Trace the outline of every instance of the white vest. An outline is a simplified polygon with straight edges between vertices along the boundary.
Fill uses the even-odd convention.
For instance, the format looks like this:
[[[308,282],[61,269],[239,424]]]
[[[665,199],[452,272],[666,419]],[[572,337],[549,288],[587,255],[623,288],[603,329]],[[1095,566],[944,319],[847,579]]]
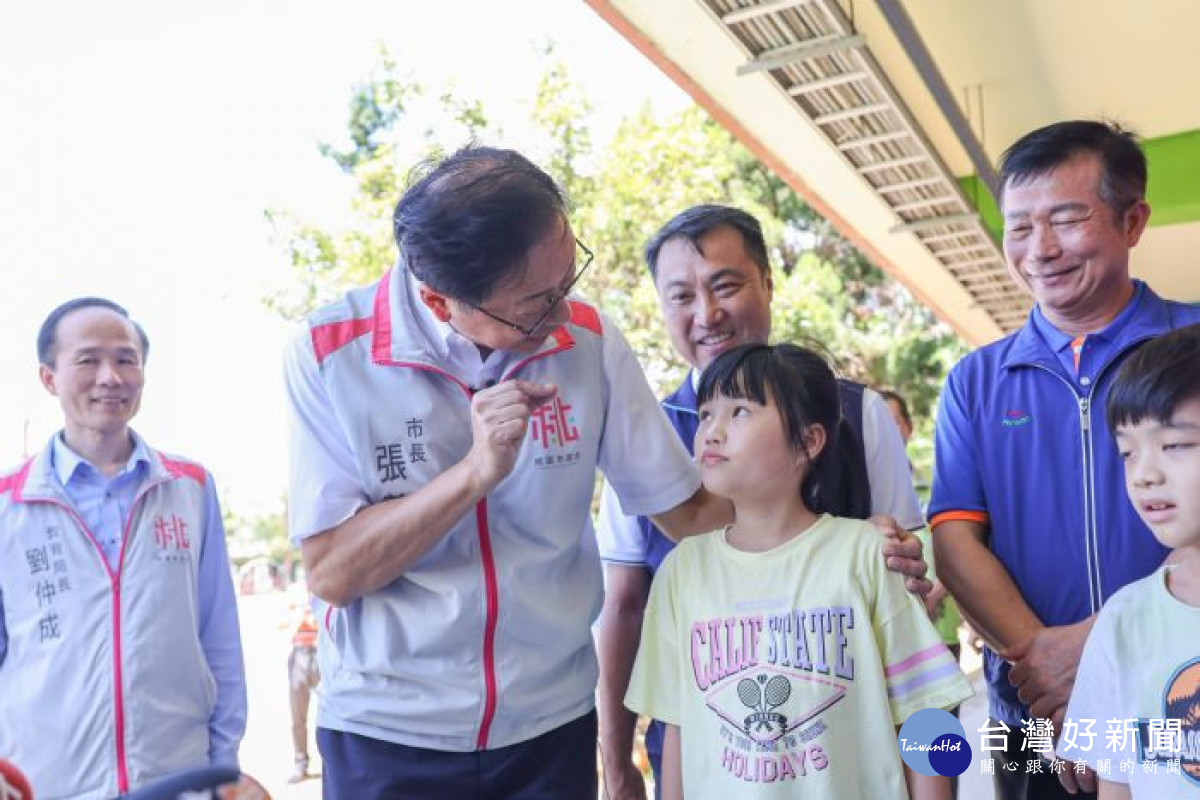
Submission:
[[[520,360],[503,376],[556,384],[559,395],[536,412],[513,471],[495,490],[398,579],[342,608],[320,612],[321,726],[414,746],[455,751],[497,748],[528,740],[590,711],[598,673],[590,629],[603,601],[601,571],[589,513],[609,391],[603,359],[603,321],[592,307],[572,302],[571,322],[551,336],[539,351]],[[355,290],[310,318],[310,332],[328,398],[354,455],[364,496],[370,504],[414,492],[463,458],[470,447],[470,388],[440,367],[422,333],[404,282],[388,274],[375,286]]]
[[[68,499],[52,470],[49,446],[15,473],[0,478],[0,588],[8,637],[7,655],[0,667],[0,755],[24,770],[39,798],[108,798],[170,771],[208,765],[209,721],[218,693],[199,640],[198,569],[204,526],[204,469],[153,451],[150,467],[126,521],[119,569],[114,574],[94,537]]]

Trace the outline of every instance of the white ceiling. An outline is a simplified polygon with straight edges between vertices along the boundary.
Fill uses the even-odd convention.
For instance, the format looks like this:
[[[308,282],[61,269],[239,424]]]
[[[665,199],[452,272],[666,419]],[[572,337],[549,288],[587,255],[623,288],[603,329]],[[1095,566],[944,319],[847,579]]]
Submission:
[[[1149,138],[1200,128],[1200,106],[1192,86],[1200,72],[1200,50],[1194,42],[1200,27],[1200,3],[1187,0],[931,0],[909,0],[903,4],[993,164],[1006,147],[1025,131],[1056,120],[1081,117],[1112,117]],[[1002,331],[913,233],[893,233],[898,217],[765,71],[738,77],[737,70],[751,56],[702,0],[587,0],[592,7],[741,139],[879,265],[902,282],[969,341],[978,344],[998,337]],[[875,3],[868,0],[837,0],[938,156],[955,176],[974,173],[963,147]],[[1200,272],[1189,264],[1200,250],[1200,223],[1151,227],[1134,254],[1133,271],[1169,297],[1200,301]],[[738,6],[768,5],[771,0],[743,1]]]

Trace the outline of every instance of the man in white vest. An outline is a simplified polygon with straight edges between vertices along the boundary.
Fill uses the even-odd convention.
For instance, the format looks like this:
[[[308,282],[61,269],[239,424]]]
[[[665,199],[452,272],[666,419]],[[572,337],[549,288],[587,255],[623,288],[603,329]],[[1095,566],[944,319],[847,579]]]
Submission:
[[[704,491],[689,456],[664,416],[623,336],[602,313],[568,296],[593,259],[567,222],[565,199],[552,179],[517,152],[470,146],[432,167],[401,197],[393,218],[399,261],[377,284],[355,290],[313,314],[288,353],[285,372],[293,421],[290,505],[292,538],[301,545],[311,591],[325,602],[318,614],[321,691],[317,725],[326,800],[386,798],[536,798],[571,800],[596,796],[594,695],[598,670],[590,630],[602,603],[601,569],[589,513],[597,468],[604,472],[626,513],[649,515],[673,537],[711,530],[731,521],[731,508]]]
[[[0,479],[0,752],[25,772],[39,797],[110,798],[168,773],[213,765],[236,767],[246,719],[246,694],[239,628],[220,511],[211,477],[201,465],[153,450],[128,425],[140,406],[148,338],[122,307],[105,299],[86,297],[67,302],[49,314],[37,338],[40,381],[62,404],[65,425],[39,454]]]

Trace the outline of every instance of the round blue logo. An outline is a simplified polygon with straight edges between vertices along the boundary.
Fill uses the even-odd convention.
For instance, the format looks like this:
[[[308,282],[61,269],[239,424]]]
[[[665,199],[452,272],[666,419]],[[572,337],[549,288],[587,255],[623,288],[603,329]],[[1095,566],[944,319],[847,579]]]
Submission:
[[[898,737],[898,747],[904,763],[917,773],[928,776],[957,776],[966,771],[972,760],[972,751],[965,737],[965,731],[958,719],[947,711],[929,708],[921,710],[911,715],[901,728]]]

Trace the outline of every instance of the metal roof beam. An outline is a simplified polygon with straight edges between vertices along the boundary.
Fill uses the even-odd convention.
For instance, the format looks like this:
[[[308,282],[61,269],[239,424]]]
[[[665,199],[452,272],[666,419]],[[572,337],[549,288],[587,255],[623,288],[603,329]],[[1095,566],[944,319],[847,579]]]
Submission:
[[[994,245],[989,244],[980,244],[956,247],[942,250],[930,250],[939,257],[944,256],[956,255],[964,253],[984,251],[990,253],[995,253]]]
[[[787,90],[789,94],[796,96],[868,79],[870,74],[860,71],[839,74],[791,85]]]
[[[835,35],[816,38],[797,44],[785,46],[764,51],[751,61],[739,66],[737,72],[738,77],[759,72],[772,70],[795,63],[827,55],[863,45],[865,41],[861,35],[855,34],[846,36]]]
[[[964,268],[985,265],[990,265],[997,266],[999,270],[1004,268],[1003,262],[998,254],[994,254],[987,257],[977,258],[959,261],[942,261],[945,266],[957,268]]]
[[[945,178],[938,176],[938,177],[915,179],[893,184],[881,184],[874,187],[878,192],[891,192],[902,191],[945,183]]]
[[[889,103],[874,103],[845,109],[820,115],[813,118],[813,122],[820,125],[828,124],[871,114],[892,110],[894,106]]]
[[[986,291],[975,291],[967,287],[968,292],[972,295],[973,299],[983,302],[993,302],[999,300],[1020,300],[1023,296],[1018,288],[1014,286],[1007,287],[997,286]]]
[[[998,176],[995,169],[958,104],[905,8],[902,0],[876,0],[876,4],[889,24],[892,30],[964,149],[978,174],[994,196],[999,197]]]
[[[982,238],[976,231],[959,231],[954,232],[921,236],[921,242],[927,245],[939,242],[965,238],[971,237]]]
[[[812,0],[774,0],[774,2],[764,2],[758,5],[754,5],[728,12],[720,18],[725,25],[732,25],[781,11],[810,2]]]
[[[843,140],[835,144],[840,150],[844,151],[856,148],[894,141],[912,136],[908,131],[895,131],[886,133],[853,139]]]
[[[960,199],[955,195],[943,195],[937,197],[929,198],[893,206],[892,210],[898,214],[944,204],[961,204]]]
[[[961,214],[949,215],[941,217],[909,221],[905,221],[890,229],[888,233],[897,233],[914,232],[949,225],[962,225],[978,222],[979,218],[976,213],[965,213]],[[970,235],[976,231],[964,231],[961,235]]]
[[[858,166],[856,168],[858,172],[863,174],[890,169],[897,169],[906,166],[929,163],[929,158],[924,155],[916,155],[875,163]]]

